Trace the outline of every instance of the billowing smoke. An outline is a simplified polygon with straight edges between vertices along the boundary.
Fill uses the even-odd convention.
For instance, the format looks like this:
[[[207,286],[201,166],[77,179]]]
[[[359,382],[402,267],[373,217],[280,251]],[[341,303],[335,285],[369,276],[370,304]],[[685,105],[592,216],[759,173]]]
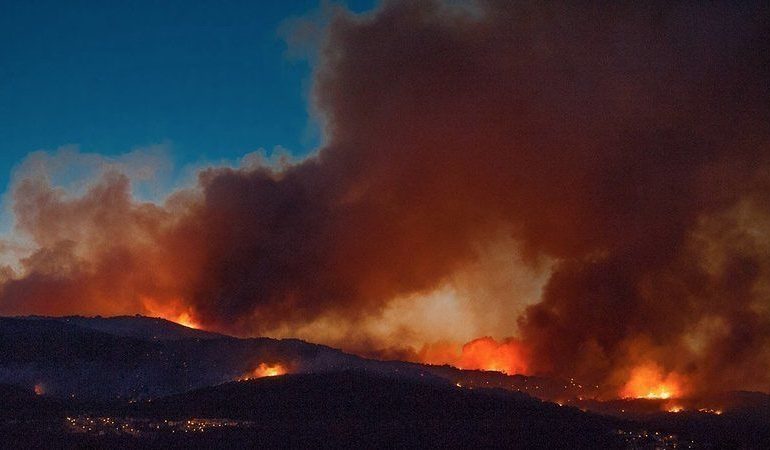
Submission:
[[[325,145],[308,159],[278,168],[268,165],[202,170],[197,187],[178,191],[162,205],[134,201],[127,176],[110,170],[83,195],[67,195],[37,176],[19,179],[13,197],[19,232],[31,238],[36,250],[14,270],[4,270],[0,313],[87,313],[154,312],[187,317],[206,327],[243,334],[298,334],[366,353],[420,356],[427,339],[466,339],[493,334],[523,347],[504,354],[529,355],[518,365],[531,373],[560,375],[622,388],[636,367],[655,367],[661,379],[687,380],[691,390],[717,387],[770,390],[770,10],[761,2],[715,2],[691,4],[664,2],[479,2],[387,1],[374,14],[356,16],[340,11],[330,23],[315,74],[314,101],[325,128]],[[383,332],[377,320],[415,309],[444,288],[452,292],[423,310],[431,313]],[[512,252],[505,264],[484,264],[497,247]],[[448,320],[462,321],[443,336],[432,333]],[[528,274],[538,282],[517,281],[511,271]],[[466,288],[481,283],[477,296]]]

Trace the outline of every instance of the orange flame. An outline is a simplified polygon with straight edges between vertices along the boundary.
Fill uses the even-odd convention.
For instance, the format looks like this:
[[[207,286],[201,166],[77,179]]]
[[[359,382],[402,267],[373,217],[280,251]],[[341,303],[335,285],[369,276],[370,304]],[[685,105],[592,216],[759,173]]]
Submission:
[[[200,325],[195,321],[192,318],[187,312],[183,312],[174,318],[167,319],[189,328],[198,329],[200,328]]]
[[[241,377],[240,380],[247,380],[256,378],[269,377],[283,375],[288,373],[287,369],[282,365],[278,363],[274,364],[260,363],[254,370]]]
[[[44,394],[45,392],[45,388],[43,384],[41,383],[37,383],[34,387],[34,393],[39,396]]]
[[[162,303],[150,298],[143,298],[142,303],[145,309],[150,316],[163,318],[189,328],[200,329],[200,325],[193,317],[192,311],[188,307],[181,306],[181,302]]]
[[[683,412],[685,408],[683,406],[676,404],[672,405],[671,405],[666,408],[666,411],[670,413],[678,413]]]
[[[662,399],[677,398],[682,396],[684,383],[683,377],[673,372],[664,375],[662,370],[657,364],[651,363],[635,367],[631,372],[631,377],[621,391],[621,397],[626,398]]]
[[[509,374],[522,374],[527,372],[527,366],[524,349],[518,340],[511,338],[498,342],[490,337],[481,337],[464,344],[459,353],[456,346],[449,344],[435,344],[423,347],[418,358],[423,362],[433,364],[449,364],[461,369],[476,370],[497,371]]]

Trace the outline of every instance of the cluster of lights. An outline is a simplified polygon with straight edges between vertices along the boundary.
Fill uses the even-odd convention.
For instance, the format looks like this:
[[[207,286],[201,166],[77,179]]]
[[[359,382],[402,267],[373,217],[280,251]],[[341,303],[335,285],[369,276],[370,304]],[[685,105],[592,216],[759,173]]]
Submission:
[[[691,449],[696,448],[696,442],[689,440],[682,440],[677,435],[658,432],[649,432],[645,430],[639,431],[632,431],[616,430],[617,434],[623,437],[630,448],[647,448],[649,444],[653,444],[654,448],[684,448]]]
[[[200,419],[194,418],[181,421],[175,421],[169,420],[157,421],[145,419],[77,416],[65,418],[65,422],[71,432],[75,433],[92,434],[100,435],[106,433],[121,435],[125,434],[137,436],[147,433],[167,432],[174,433],[201,433],[217,429],[250,427],[254,425],[254,422],[225,419]]]

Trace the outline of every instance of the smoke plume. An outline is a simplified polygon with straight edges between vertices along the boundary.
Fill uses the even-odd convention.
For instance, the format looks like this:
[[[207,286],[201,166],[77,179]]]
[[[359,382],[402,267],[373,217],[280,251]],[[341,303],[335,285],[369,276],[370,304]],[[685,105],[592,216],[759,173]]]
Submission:
[[[211,167],[200,172],[197,186],[174,193],[162,205],[134,200],[128,176],[110,169],[82,195],[70,195],[40,177],[20,177],[12,192],[18,232],[32,241],[34,250],[16,268],[3,270],[0,313],[85,314],[149,313],[188,317],[207,328],[243,334],[295,334],[370,354],[426,357],[431,340],[463,342],[491,334],[518,348],[501,353],[529,359],[516,362],[516,369],[622,387],[637,367],[657,367],[662,379],[687,380],[693,390],[711,387],[770,390],[770,10],[761,2],[512,2],[386,1],[374,12],[360,17],[340,10],[330,22],[316,68],[313,101],[324,125],[325,145],[307,159],[278,167],[261,163],[239,168]],[[398,312],[421,308],[422,302],[432,302],[424,318],[398,323]],[[458,326],[441,327],[459,311]],[[429,299],[444,288],[454,294]],[[391,325],[377,323],[384,317],[394,318]]]

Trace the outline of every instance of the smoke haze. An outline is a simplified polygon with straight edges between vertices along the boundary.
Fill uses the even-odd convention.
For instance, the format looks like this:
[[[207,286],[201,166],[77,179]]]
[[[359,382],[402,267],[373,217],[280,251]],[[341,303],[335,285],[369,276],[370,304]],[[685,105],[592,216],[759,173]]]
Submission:
[[[256,163],[238,167],[211,167],[200,171],[197,186],[176,191],[161,204],[136,201],[126,170],[109,166],[82,192],[73,195],[37,173],[17,177],[12,196],[17,235],[26,237],[32,250],[16,266],[3,269],[0,314],[75,314],[152,313],[176,318],[184,314],[203,327],[243,335],[297,335],[365,354],[474,366],[484,344],[513,371],[564,376],[621,388],[635,367],[650,365],[687,382],[689,391],[722,388],[770,390],[770,12],[762,2],[629,3],[387,1],[372,13],[359,17],[339,9],[330,22],[316,68],[312,101],[324,125],[325,145],[307,159],[281,164]]]

